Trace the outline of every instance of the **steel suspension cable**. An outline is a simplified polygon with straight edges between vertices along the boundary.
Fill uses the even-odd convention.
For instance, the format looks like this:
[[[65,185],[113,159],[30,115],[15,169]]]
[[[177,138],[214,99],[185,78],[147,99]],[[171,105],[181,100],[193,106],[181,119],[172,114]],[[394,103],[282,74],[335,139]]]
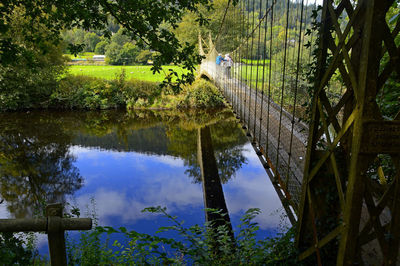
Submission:
[[[230,5],[231,1],[232,0],[228,0],[227,6],[226,6],[223,17],[221,21],[220,25],[216,38],[214,48],[215,50],[215,45],[217,45],[218,44],[219,38],[221,34],[223,25],[224,25],[228,9]]]
[[[274,7],[273,5],[271,10],[270,27],[270,42],[269,69],[268,88],[267,117],[267,124],[266,143],[265,152],[268,157],[269,155],[269,139],[270,119],[270,105],[272,100],[271,89],[272,69],[272,62],[273,58],[272,54],[273,46],[273,32],[274,12]]]
[[[301,48],[301,60],[303,66],[304,64],[304,48],[306,47],[305,44],[305,39],[306,33],[305,33],[308,21],[308,6],[309,0],[307,0],[305,6],[304,24],[303,36],[302,41],[303,44]],[[301,76],[302,76],[301,79],[303,81],[305,80],[304,73],[305,75],[304,70],[302,66],[301,71],[302,69]],[[299,119],[304,117],[304,114],[300,113],[298,116]],[[304,96],[306,92],[304,91],[300,91],[304,98]],[[302,104],[304,103],[300,103],[298,104]],[[310,47],[309,49],[311,49]],[[301,110],[300,111],[301,113]]]
[[[294,93],[294,99],[292,116],[291,127],[290,141],[289,148],[288,166],[286,180],[286,185],[287,185],[289,178],[290,167],[292,155],[293,139],[295,120],[295,118],[297,99],[298,86],[300,69],[300,64],[302,44],[302,40],[303,20],[304,4],[304,0],[301,1],[300,22],[299,37],[298,41],[299,43],[297,51],[297,55],[296,70],[296,75]]]
[[[257,68],[256,77],[255,95],[254,120],[253,137],[255,140],[256,134],[257,115],[257,105],[258,95],[258,91],[259,67],[259,62],[260,50],[261,32],[261,27],[262,26],[258,27],[258,39],[257,54],[256,58],[257,62],[257,65],[256,70]],[[260,4],[259,15],[261,15],[262,9],[262,1],[260,1]],[[260,118],[261,116],[262,112],[261,114],[260,112]],[[261,120],[260,123],[261,125]]]
[[[235,89],[236,105],[235,103],[236,109],[236,117],[240,117],[239,114],[239,83],[240,57],[240,50],[235,50],[235,60],[234,64],[235,84]],[[238,8],[236,10],[236,17],[235,21],[240,21],[239,23],[240,27],[235,26],[236,32],[236,36],[237,40],[236,44],[240,43],[241,39],[241,12],[241,6],[239,2]]]
[[[285,36],[284,53],[283,63],[282,76],[282,81],[281,98],[281,102],[279,118],[279,124],[278,137],[277,148],[276,153],[277,151],[276,162],[276,167],[279,167],[279,152],[281,141],[282,122],[283,106],[284,102],[285,84],[286,74],[287,54],[287,48],[288,34],[289,26],[290,4],[290,0],[287,0],[286,24]]]
[[[230,85],[232,97],[232,108],[235,110],[236,101],[234,87],[234,64],[233,60],[232,58],[231,67],[229,68],[229,72],[228,81]],[[235,30],[236,16],[236,8],[233,8],[233,19],[234,23],[232,27],[232,36],[231,38],[232,42],[232,46],[230,47],[234,47],[235,45],[235,37],[234,37],[236,34]],[[234,53],[231,53],[229,57],[234,58]],[[234,111],[235,113],[237,112],[235,111]]]
[[[242,120],[244,119],[243,112],[243,65],[242,63],[243,49],[240,49],[239,63],[240,63],[240,86],[240,98],[239,96],[240,102],[240,119]],[[244,13],[245,7],[245,0],[244,0],[240,3],[242,3],[241,8],[241,43],[243,42],[243,38],[242,35],[245,30],[245,24],[244,26],[245,16],[245,11]]]
[[[271,10],[274,5],[275,5],[278,0],[273,0],[271,7],[269,7],[267,11],[259,21],[259,22],[254,28],[253,27],[251,32],[247,34],[242,43],[240,43],[236,49],[240,49],[242,45],[244,45],[247,40],[251,37],[261,24],[267,16]]]
[[[263,115],[264,92],[265,88],[265,72],[266,62],[265,64],[266,59],[266,55],[267,47],[266,48],[267,40],[267,39],[268,19],[269,18],[266,18],[264,28],[265,28],[264,32],[263,51],[263,57],[262,78],[261,97],[261,106],[260,110],[259,129],[259,134],[258,136],[260,149],[262,146],[262,139],[261,141],[262,134],[261,134]],[[268,4],[269,4],[269,0],[267,0],[266,5],[265,11],[267,12]],[[267,139],[266,142],[268,141]]]
[[[235,61],[233,63],[233,67],[234,67],[233,71],[235,84],[235,105],[236,115],[238,118],[238,102],[239,104],[238,94],[239,78],[238,73],[239,65],[236,67],[235,63],[236,65],[238,61],[237,59],[239,56],[239,51],[235,51],[234,54]],[[237,28],[237,25],[235,24],[236,33],[235,36],[235,41],[236,39],[238,44],[239,43],[240,37],[240,32]],[[239,7],[234,10],[236,10],[235,17],[235,22],[239,20],[240,16],[240,5]]]
[[[250,61],[250,82],[248,88],[249,86],[249,91],[248,114],[248,132],[250,132],[250,121],[251,109],[251,105],[252,89],[253,68],[253,56],[254,42],[254,38],[252,35],[251,42]],[[253,0],[253,10],[252,23],[252,27],[254,27],[255,21],[255,0]],[[254,33],[254,30],[251,32]],[[249,60],[248,58],[247,61]]]
[[[248,61],[249,48],[248,39],[246,39],[246,53],[245,70],[245,91],[244,100],[244,104],[243,109],[244,107],[243,116],[244,121],[245,121],[246,111],[245,104],[247,100],[247,86],[248,72],[247,59]],[[246,6],[247,11],[247,25],[248,23],[250,17],[249,16],[249,14],[248,10],[249,10],[250,1],[248,0],[247,1],[247,8]],[[247,36],[249,31],[248,26],[248,24],[246,28]]]

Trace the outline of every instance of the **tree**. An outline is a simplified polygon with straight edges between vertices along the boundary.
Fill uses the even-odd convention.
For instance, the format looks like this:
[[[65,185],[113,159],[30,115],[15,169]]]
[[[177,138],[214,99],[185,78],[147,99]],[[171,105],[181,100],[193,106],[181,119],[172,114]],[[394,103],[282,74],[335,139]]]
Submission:
[[[106,40],[101,40],[103,41],[98,42],[95,48],[95,53],[100,55],[104,55],[106,51],[106,49],[109,44],[110,43]]]
[[[107,64],[116,65],[120,65],[123,63],[121,58],[120,56],[122,48],[123,47],[114,42],[111,43],[111,44],[107,46],[107,49],[105,54],[106,56],[106,62]]]
[[[12,110],[24,108],[40,107],[45,107],[52,90],[56,85],[56,79],[62,73],[64,68],[63,49],[61,43],[56,44],[50,41],[53,32],[48,28],[37,18],[30,17],[28,12],[21,6],[12,10],[11,14],[7,14],[7,31],[1,34],[0,43],[10,40],[7,45],[9,50],[4,51],[5,47],[1,45],[0,56],[0,111],[5,110]]]
[[[200,10],[208,20],[208,23],[204,25],[199,25],[195,16],[191,12],[187,12],[178,25],[180,26],[174,30],[174,31],[181,42],[186,42],[197,47],[198,39],[198,32],[202,34],[203,38],[207,38],[209,33],[210,33],[215,42],[218,35],[218,42],[214,43],[221,52],[231,52],[238,46],[240,37],[244,37],[245,31],[241,31],[241,22],[235,15],[234,7],[235,1],[231,2],[227,0],[215,0],[213,3],[213,9],[208,9],[202,6],[198,6]],[[221,28],[221,24],[228,2],[230,7],[227,11],[224,22]]]
[[[107,28],[110,15],[121,25],[126,29],[126,34],[141,45],[147,45],[153,50],[159,52],[155,58],[152,68],[154,72],[160,72],[162,65],[173,63],[181,65],[190,72],[177,82],[175,89],[185,81],[193,81],[196,65],[200,63],[201,57],[197,54],[193,45],[179,42],[172,30],[176,28],[186,10],[197,16],[199,24],[204,24],[206,20],[198,9],[198,5],[204,5],[207,10],[211,9],[212,1],[208,0],[197,0],[189,1],[185,0],[153,1],[144,0],[130,1],[92,0],[71,1],[67,0],[53,1],[45,1],[27,0],[23,1],[11,0],[3,2],[0,9],[0,30],[2,35],[10,30],[9,20],[11,12],[18,7],[24,8],[28,17],[41,22],[47,27],[52,29],[52,34],[45,39],[56,42],[60,40],[60,33],[64,28],[69,29],[79,27],[85,30],[97,30],[101,29],[110,34]],[[16,44],[11,36],[0,40],[1,65],[5,65],[14,61],[13,54],[18,49],[23,49],[23,46]],[[35,37],[40,38],[41,34],[35,33]]]
[[[116,43],[121,46],[122,46],[126,43],[132,40],[126,35],[124,33],[126,30],[122,28],[120,28],[117,33],[113,34],[111,38],[111,42]]]
[[[151,58],[152,60],[152,55],[153,55],[151,51],[147,50],[143,50],[137,55],[136,60],[137,63],[145,65]]]
[[[126,64],[127,65],[132,64],[136,62],[136,57],[138,56],[139,52],[139,48],[133,44],[129,42],[128,42],[124,44],[120,52],[119,58],[120,57],[122,61],[122,64]]]
[[[88,52],[92,52],[94,51],[97,44],[98,43],[100,42],[100,38],[96,33],[92,32],[86,32],[85,37],[84,35],[85,50]]]

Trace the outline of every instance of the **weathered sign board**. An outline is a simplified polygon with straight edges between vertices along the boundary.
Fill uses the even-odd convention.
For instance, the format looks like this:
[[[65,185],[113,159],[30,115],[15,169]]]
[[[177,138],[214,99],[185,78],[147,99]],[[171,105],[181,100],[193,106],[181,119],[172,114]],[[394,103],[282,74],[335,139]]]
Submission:
[[[373,120],[364,122],[363,137],[363,143],[361,148],[361,152],[369,154],[373,153],[394,154],[400,154],[400,121],[380,121]]]

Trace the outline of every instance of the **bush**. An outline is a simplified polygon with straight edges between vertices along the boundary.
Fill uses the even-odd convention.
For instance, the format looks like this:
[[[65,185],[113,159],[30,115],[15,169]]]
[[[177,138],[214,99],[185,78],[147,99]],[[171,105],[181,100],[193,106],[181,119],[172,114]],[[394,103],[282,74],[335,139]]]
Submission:
[[[0,260],[3,265],[29,265],[34,257],[36,256],[36,252],[34,252],[33,243],[33,234],[31,233],[25,234],[25,240],[22,235],[10,233],[0,233]]]
[[[202,79],[197,79],[192,85],[187,87],[182,91],[183,97],[177,107],[184,108],[205,108],[224,107],[224,102],[223,97],[215,85],[209,81]]]
[[[115,79],[110,81],[98,78],[83,76],[67,76],[60,80],[57,88],[50,97],[51,106],[56,108],[77,109],[87,109],[91,110],[98,109],[105,109],[125,107],[129,107],[139,99],[146,99],[147,102],[152,103],[157,96],[162,92],[157,83],[152,82],[129,80],[131,81],[125,81],[125,74],[123,73]]]
[[[144,109],[148,108],[159,109],[174,109],[179,108],[183,109],[196,108],[216,108],[224,106],[224,101],[222,96],[216,87],[210,82],[203,80],[198,80],[188,87],[182,90],[180,94],[176,94],[168,87],[161,88],[158,83],[146,81],[130,80],[125,80],[125,73],[124,71],[113,80],[106,80],[98,78],[85,76],[76,76],[68,75],[60,80],[57,88],[50,97],[50,106],[55,108],[76,109],[86,109],[90,110],[99,109],[122,108],[133,109]]]

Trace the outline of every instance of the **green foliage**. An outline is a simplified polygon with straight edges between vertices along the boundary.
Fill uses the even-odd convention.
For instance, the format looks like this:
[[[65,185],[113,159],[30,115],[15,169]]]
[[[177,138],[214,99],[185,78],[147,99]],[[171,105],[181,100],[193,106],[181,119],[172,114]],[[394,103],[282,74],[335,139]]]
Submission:
[[[134,231],[130,231],[123,227],[117,229],[110,227],[97,227],[90,232],[84,233],[80,244],[70,247],[69,255],[82,265],[89,262],[99,265],[116,264],[133,265],[163,265],[167,264],[182,265],[192,264],[197,265],[301,265],[297,260],[298,255],[293,243],[294,230],[290,229],[285,233],[281,233],[276,237],[257,240],[256,233],[259,229],[258,225],[254,222],[254,218],[260,213],[259,209],[249,209],[244,215],[235,238],[229,235],[228,225],[222,225],[215,228],[213,222],[206,222],[204,226],[195,225],[188,227],[183,226],[184,222],[167,213],[166,208],[156,207],[150,207],[142,211],[163,215],[169,220],[171,225],[160,227],[155,236]],[[177,232],[183,241],[160,236],[165,232],[171,231]],[[113,234],[118,234],[125,237],[125,241],[121,242],[116,240],[111,246],[107,243]],[[106,235],[106,241],[96,246],[101,235]],[[212,212],[221,212],[216,210],[208,210]],[[89,254],[96,254],[95,258]]]
[[[111,38],[111,43],[115,43],[119,45],[120,46],[122,46],[127,43],[131,41],[133,41],[126,35],[125,34],[126,30],[124,28],[120,28],[117,33],[113,34]]]
[[[158,109],[193,108],[209,108],[224,107],[224,102],[223,97],[216,87],[210,82],[203,80],[198,80],[191,86],[189,86],[177,94],[167,87],[162,89],[159,83],[147,81],[135,80],[127,80],[125,68],[121,73],[111,80],[85,76],[76,76],[68,75],[60,80],[58,86],[53,93],[50,98],[49,106],[57,108],[80,109],[105,109],[123,107],[130,109],[137,109],[154,108]]]
[[[3,265],[30,265],[35,254],[33,249],[32,242],[30,242],[32,238],[32,234],[30,234],[31,237],[24,241],[23,235],[18,235],[11,233],[0,233],[0,260]]]
[[[7,68],[9,64],[13,65],[16,60],[14,56],[34,53],[38,50],[38,54],[44,53],[44,49],[31,49],[29,45],[18,42],[11,22],[17,8],[25,11],[18,14],[19,19],[28,18],[31,22],[25,27],[21,27],[17,32],[31,40],[35,45],[49,43],[53,45],[60,43],[62,31],[79,27],[86,32],[90,30],[98,32],[105,36],[111,37],[111,30],[115,31],[119,27],[114,27],[116,22],[125,29],[124,34],[137,43],[142,48],[151,49],[157,52],[152,69],[154,73],[160,72],[163,65],[169,64],[182,65],[188,71],[187,75],[166,81],[178,91],[182,84],[194,81],[195,65],[200,63],[201,58],[193,46],[185,42],[179,42],[172,30],[176,28],[186,11],[192,12],[197,18],[198,23],[203,24],[207,21],[197,8],[200,4],[210,9],[213,1],[206,0],[150,1],[145,0],[135,1],[71,1],[67,0],[55,1],[36,1],[32,0],[22,1],[12,0],[10,1],[2,2],[0,10],[0,60],[1,72],[13,72]],[[6,105],[14,109],[20,107],[26,86],[8,86],[17,92],[1,98],[0,102],[2,106]],[[24,73],[15,68],[20,77],[32,77],[31,73]],[[51,30],[48,34],[44,34],[38,25]],[[1,80],[9,80],[10,78],[1,73]],[[32,71],[31,65],[20,62],[21,66],[26,65]],[[30,107],[28,103],[25,107]]]
[[[15,52],[12,60],[6,64],[0,58],[0,111],[7,110],[14,110],[23,108],[46,107],[48,98],[56,83],[56,78],[62,73],[64,60],[62,56],[62,46],[53,44],[44,37],[52,35],[51,30],[47,28],[39,21],[28,16],[23,8],[17,8],[13,10],[9,16],[8,30],[6,34],[2,35],[2,38],[12,38],[11,45],[23,48],[18,48]],[[43,38],[37,38],[36,33],[40,33]]]
[[[140,51],[136,58],[136,61],[137,63],[145,65],[151,58],[152,60],[152,55],[151,51],[147,50],[143,50],[141,51]]]
[[[136,57],[138,56],[139,52],[139,51],[138,47],[133,44],[129,42],[128,42],[123,45],[120,55],[121,61],[122,59],[122,64],[126,64],[128,65],[132,64],[136,62]]]
[[[67,76],[59,81],[59,85],[51,96],[51,105],[58,108],[79,109],[105,109],[129,106],[130,103],[135,102],[140,98],[148,99],[149,102],[153,100],[156,96],[160,95],[161,91],[158,84],[153,82],[139,81],[131,80],[126,82],[124,71],[120,76],[113,80],[106,80],[98,78],[83,76]]]
[[[206,80],[202,79],[198,79],[190,86],[185,87],[183,91],[183,97],[177,107],[184,108],[201,108],[220,107],[224,106],[224,101],[223,97],[216,86],[210,82]]]
[[[132,64],[136,62],[136,58],[139,53],[139,51],[138,47],[133,44],[129,42],[127,42],[122,46],[115,42],[112,42],[111,44],[106,47],[106,53],[105,51],[106,59],[106,63],[113,65],[128,65]]]
[[[87,32],[84,37],[84,41],[86,46],[86,51],[89,52],[94,52],[96,45],[100,42],[100,38],[96,33],[92,32]]]
[[[106,58],[106,62],[107,64],[116,65],[120,65],[122,64],[122,60],[120,56],[122,50],[122,46],[118,45],[118,44],[114,42],[107,46],[106,54],[105,52]]]
[[[103,41],[98,42],[95,48],[95,53],[100,55],[104,55],[106,51],[106,47],[110,44],[105,40],[101,40]]]

